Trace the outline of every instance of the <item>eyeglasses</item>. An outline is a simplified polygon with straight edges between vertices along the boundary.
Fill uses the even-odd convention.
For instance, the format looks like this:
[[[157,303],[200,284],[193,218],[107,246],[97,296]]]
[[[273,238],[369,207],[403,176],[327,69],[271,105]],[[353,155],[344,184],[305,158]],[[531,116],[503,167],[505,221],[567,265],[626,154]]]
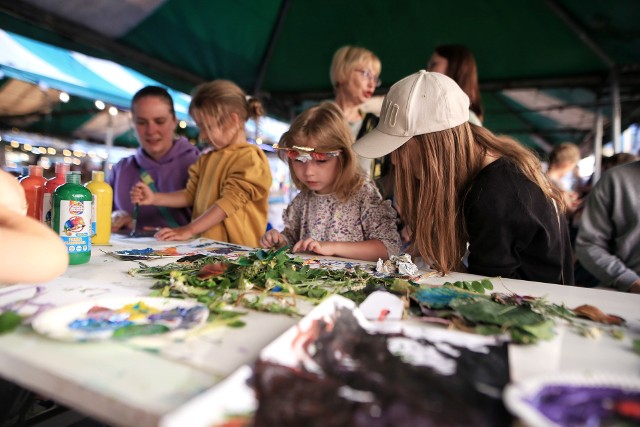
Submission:
[[[376,87],[380,87],[382,82],[381,81],[378,76],[373,74],[369,69],[355,69],[355,71],[360,73],[368,80],[374,82],[375,86]]]
[[[315,151],[315,148],[298,146],[293,146],[292,148],[284,147],[279,147],[278,144],[274,144],[273,149],[285,155],[287,159],[298,161],[305,163],[311,160],[322,161],[326,161],[332,157],[338,157],[342,150],[338,150],[327,152],[319,152]]]

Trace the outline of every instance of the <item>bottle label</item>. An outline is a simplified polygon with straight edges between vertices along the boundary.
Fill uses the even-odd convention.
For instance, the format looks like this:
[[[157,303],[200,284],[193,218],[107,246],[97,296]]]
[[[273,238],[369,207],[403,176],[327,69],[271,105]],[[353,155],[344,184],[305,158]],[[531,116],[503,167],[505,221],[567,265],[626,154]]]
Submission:
[[[91,235],[92,237],[96,235],[97,231],[97,206],[98,198],[96,194],[92,194],[92,198],[91,219]]]
[[[52,221],[52,193],[44,193],[43,198],[42,222],[51,227]]]
[[[91,219],[92,203],[88,201],[60,200],[60,221],[59,225],[60,235],[70,254],[91,251]]]

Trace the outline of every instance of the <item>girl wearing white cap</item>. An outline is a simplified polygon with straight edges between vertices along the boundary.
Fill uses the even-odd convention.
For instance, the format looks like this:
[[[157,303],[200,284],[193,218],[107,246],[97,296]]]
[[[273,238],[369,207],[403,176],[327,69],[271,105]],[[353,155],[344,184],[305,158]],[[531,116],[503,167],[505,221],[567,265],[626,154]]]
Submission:
[[[378,126],[354,145],[354,150],[361,156],[375,158],[391,152],[395,165],[395,196],[403,220],[413,231],[411,249],[441,273],[466,270],[462,260],[468,247],[468,272],[488,276],[497,276],[552,283],[573,284],[572,262],[568,231],[564,218],[564,201],[558,190],[552,186],[542,172],[538,158],[530,151],[511,138],[493,135],[488,129],[469,124],[469,98],[453,80],[442,74],[422,70],[401,80],[392,86],[384,101]]]
[[[353,138],[339,107],[330,101],[308,109],[296,118],[275,148],[289,164],[293,182],[301,191],[288,207],[283,216],[285,228],[282,232],[272,229],[263,236],[260,243],[263,248],[280,247],[293,244],[292,252],[311,252],[316,254],[374,261],[398,254],[401,247],[396,225],[397,215],[389,201],[383,201],[375,185],[366,178],[358,166],[355,153],[351,149]]]

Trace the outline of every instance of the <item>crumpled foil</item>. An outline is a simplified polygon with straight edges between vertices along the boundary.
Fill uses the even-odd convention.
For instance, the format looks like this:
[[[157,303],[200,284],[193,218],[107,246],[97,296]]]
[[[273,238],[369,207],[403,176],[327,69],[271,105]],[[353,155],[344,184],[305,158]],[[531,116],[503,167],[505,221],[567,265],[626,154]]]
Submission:
[[[392,255],[389,259],[384,261],[380,258],[377,263],[376,271],[380,273],[396,273],[402,275],[414,276],[418,274],[419,270],[417,266],[413,263],[409,254],[402,254],[398,256]]]

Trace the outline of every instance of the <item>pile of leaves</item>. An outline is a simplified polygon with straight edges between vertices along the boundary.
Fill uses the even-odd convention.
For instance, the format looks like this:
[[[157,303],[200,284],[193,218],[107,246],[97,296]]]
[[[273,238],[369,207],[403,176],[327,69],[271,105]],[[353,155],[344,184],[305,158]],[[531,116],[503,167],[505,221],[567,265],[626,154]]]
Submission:
[[[296,299],[301,298],[316,304],[331,294],[338,294],[360,303],[373,291],[384,289],[395,293],[408,295],[416,287],[408,281],[392,277],[377,277],[357,266],[349,270],[336,270],[321,268],[313,268],[305,263],[303,259],[288,255],[288,246],[277,250],[269,250],[259,249],[233,260],[220,256],[191,256],[163,266],[154,267],[139,263],[140,267],[129,271],[129,275],[150,277],[156,279],[153,295],[167,297],[192,297],[207,305],[212,313],[233,317],[239,314],[233,307],[242,306],[253,310],[295,315],[299,315],[296,305]]]
[[[616,316],[606,315],[595,307],[583,305],[572,310],[563,305],[552,303],[543,298],[501,293],[485,294],[485,290],[493,291],[493,285],[487,278],[480,281],[470,281],[446,282],[442,287],[417,289],[411,296],[416,301],[425,320],[448,325],[460,330],[486,335],[508,334],[515,343],[532,344],[542,340],[552,339],[554,335],[553,327],[557,321],[563,321],[582,335],[589,335],[594,325],[579,319],[584,318],[606,325],[612,325],[608,330],[615,338],[622,338],[621,330],[614,327],[624,324],[624,320]]]
[[[447,325],[452,328],[487,335],[509,333],[513,342],[528,344],[552,338],[554,324],[561,319],[586,336],[594,329],[593,325],[579,321],[578,317],[586,317],[599,323],[619,325],[625,321],[603,313],[593,306],[583,306],[573,310],[562,305],[551,303],[542,298],[497,293],[485,294],[494,288],[490,280],[448,282],[440,287],[419,287],[416,283],[393,276],[382,277],[357,265],[350,269],[329,269],[308,265],[302,258],[289,255],[288,246],[277,250],[256,249],[234,260],[220,255],[211,256],[199,255],[189,256],[163,266],[149,266],[139,262],[140,267],[130,270],[128,274],[155,278],[153,296],[194,298],[208,306],[211,312],[230,326],[243,326],[238,317],[245,314],[239,307],[253,310],[291,315],[301,315],[297,301],[303,299],[315,305],[330,295],[339,294],[360,304],[372,291],[385,290],[407,298],[413,303],[413,313],[422,316],[424,320]],[[609,332],[618,338],[622,337],[620,329],[610,328]]]

